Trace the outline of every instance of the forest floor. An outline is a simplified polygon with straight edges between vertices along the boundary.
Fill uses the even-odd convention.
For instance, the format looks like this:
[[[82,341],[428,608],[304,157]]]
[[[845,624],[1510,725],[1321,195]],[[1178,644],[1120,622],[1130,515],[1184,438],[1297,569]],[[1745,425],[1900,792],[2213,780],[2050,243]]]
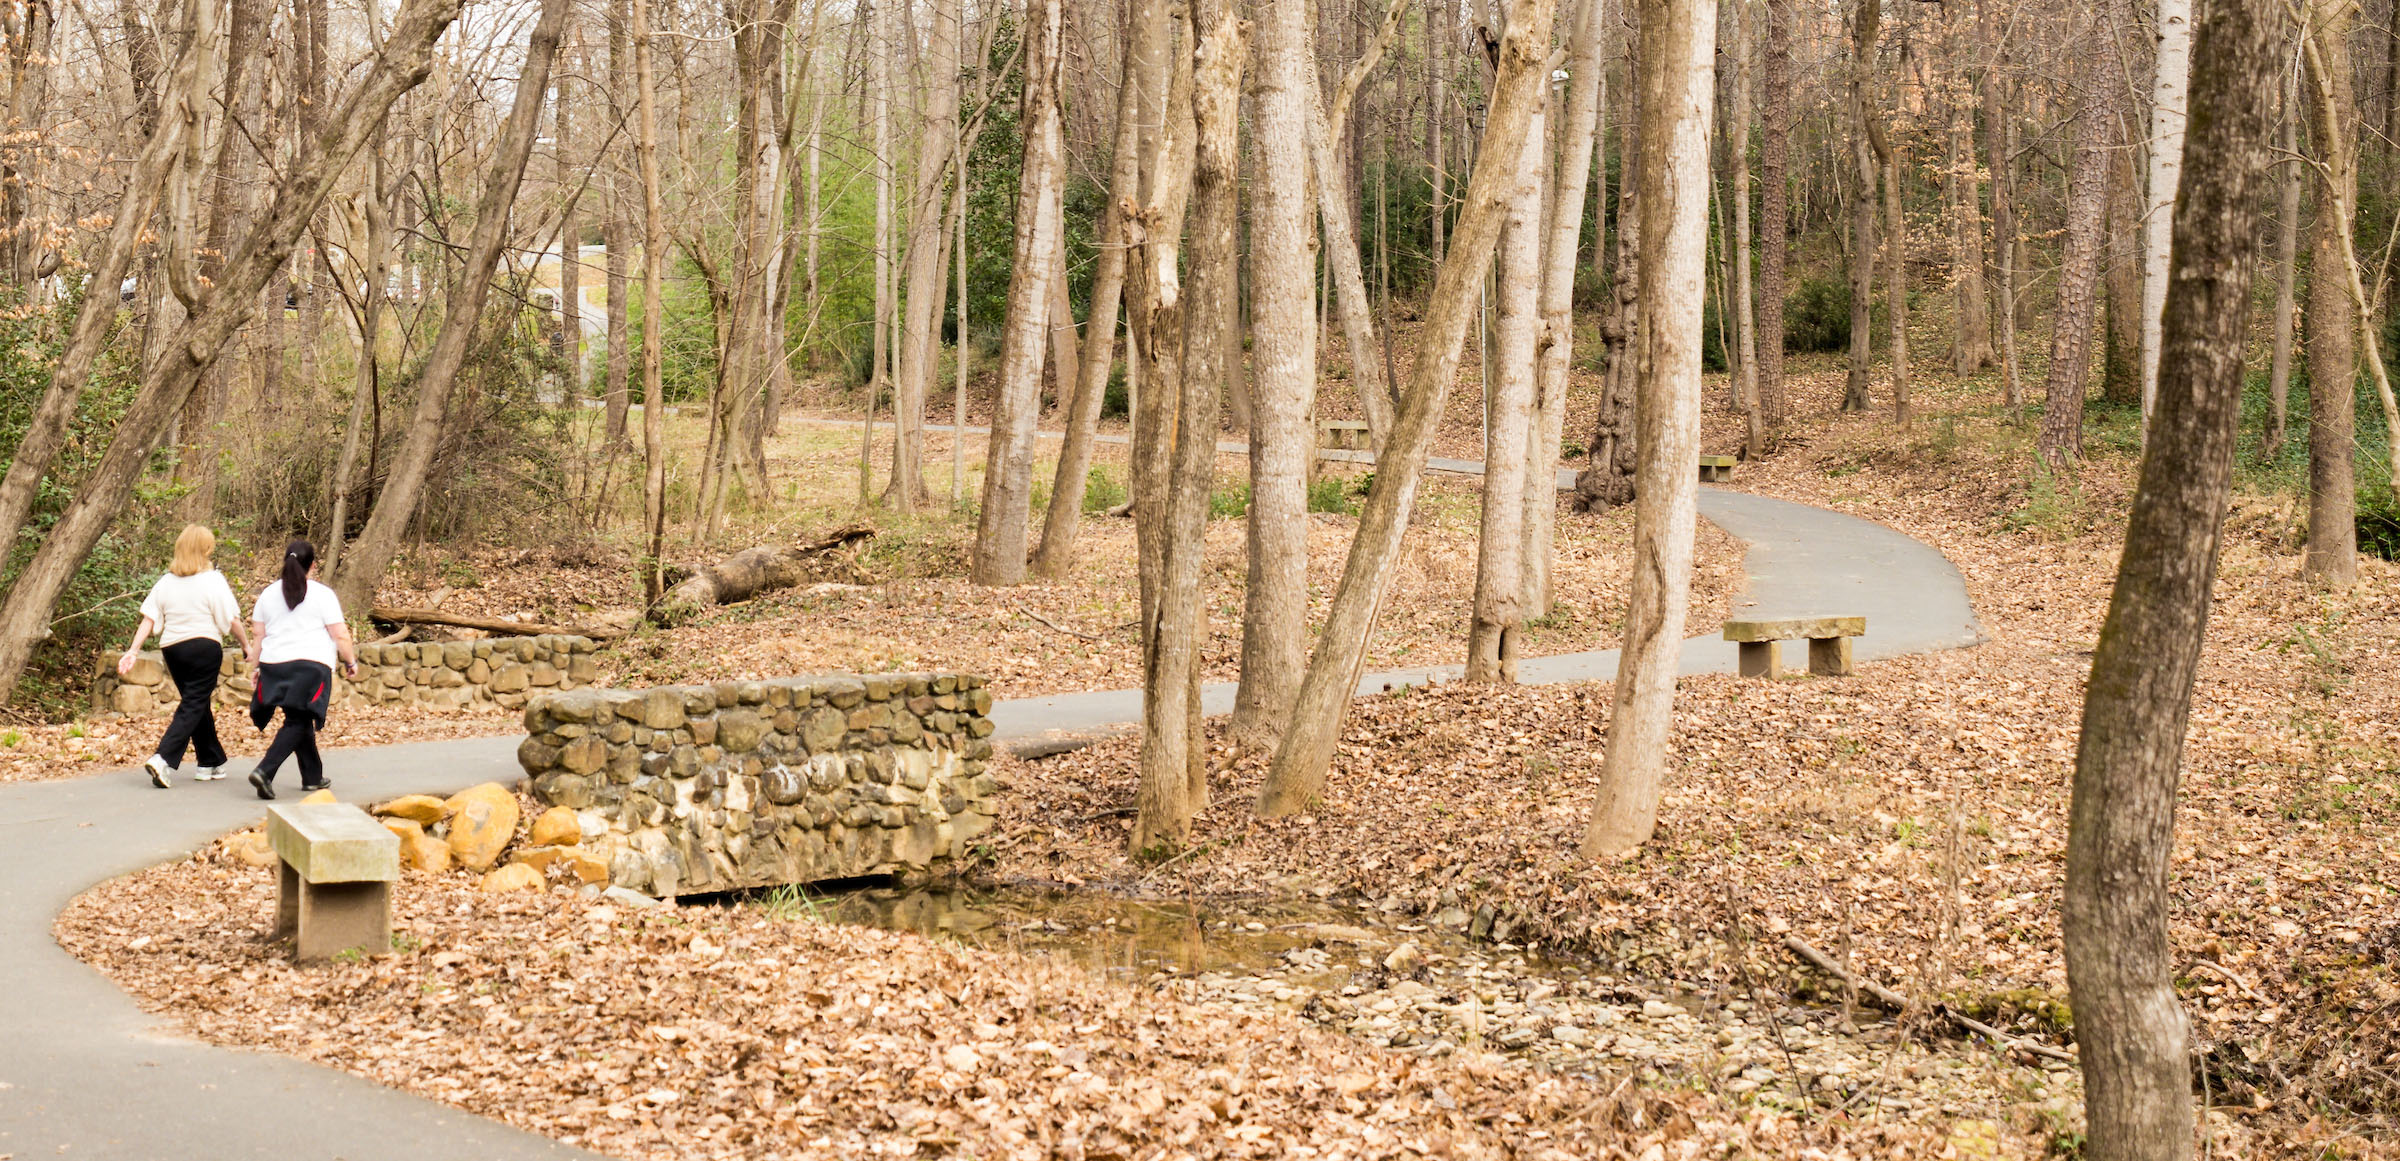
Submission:
[[[1057,962],[827,925],[776,907],[631,911],[574,896],[476,896],[448,880],[403,893],[401,954],[317,972],[293,971],[262,938],[268,877],[213,852],[95,890],[61,922],[61,937],[143,1000],[212,1038],[296,1053],[625,1157],[769,1156],[798,1142],[908,1144],[975,1155],[1127,1155],[1186,1147],[1209,1155],[2071,1157],[2081,1130],[2076,1074],[2035,1054],[2069,1039],[2057,912],[2080,693],[2113,575],[2134,465],[2124,418],[2098,412],[2072,482],[2027,472],[2029,432],[1994,404],[1990,383],[1920,382],[1917,424],[1834,414],[1839,374],[1803,365],[1793,380],[1795,421],[1772,459],[1742,466],[1735,487],[1876,519],[1937,546],[1963,570],[1988,642],[1974,649],[1870,663],[1851,679],[1685,679],[1660,835],[1633,859],[1596,867],[1577,858],[1610,706],[1607,686],[1419,689],[1357,703],[1321,810],[1268,821],[1249,812],[1259,763],[1220,747],[1192,853],[1160,867],[1125,858],[1132,742],[998,764],[1010,808],[976,880],[1152,898],[1331,901],[1361,918],[1245,970],[1106,978]],[[2330,596],[2300,583],[2289,501],[2244,495],[2231,521],[2193,713],[2174,872],[2177,971],[2210,1087],[2209,1146],[2220,1156],[2371,1157],[2400,1151],[2400,757],[2386,725],[2400,714],[2400,568],[2369,559],[2356,589]],[[968,664],[928,650],[962,633],[994,633],[1049,660],[992,672],[1002,696],[1129,684],[1127,615],[1089,578],[994,598],[950,580],[756,601],[627,651],[620,679],[644,683],[736,671]],[[1472,480],[1444,480],[1420,518],[1459,554],[1442,584],[1423,568],[1421,626],[1392,617],[1378,657],[1450,660],[1472,567]],[[1565,517],[1616,533],[1560,591],[1590,622],[1540,652],[1605,645],[1620,601],[1623,526]],[[1790,935],[1913,999],[1899,1019],[1875,1013],[1783,950]],[[1225,628],[1239,608],[1238,522],[1212,525],[1212,610]],[[482,611],[533,603],[505,563],[450,598]],[[794,476],[835,472],[857,445],[787,432]],[[2022,1043],[2004,1050],[1957,1037],[1951,1008],[1998,1025]],[[1473,955],[1409,950],[1462,926],[1502,942]],[[883,550],[956,561],[960,540],[882,535]],[[1525,960],[1534,948],[1594,965],[1564,987]],[[1104,518],[1091,517],[1086,559],[1130,557]],[[610,600],[596,577],[563,579],[555,600]],[[1729,450],[1737,418],[1712,407],[1708,450]],[[1337,554],[1346,517],[1326,515],[1317,538]],[[1092,642],[1008,609],[1108,637]],[[1701,558],[1739,566],[1725,543]]]

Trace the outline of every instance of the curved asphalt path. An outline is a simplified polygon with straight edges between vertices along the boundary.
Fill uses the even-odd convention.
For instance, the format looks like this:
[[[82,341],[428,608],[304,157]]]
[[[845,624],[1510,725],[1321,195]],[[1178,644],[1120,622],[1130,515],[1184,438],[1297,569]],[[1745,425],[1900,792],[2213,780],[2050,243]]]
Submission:
[[[218,1048],[166,1030],[102,976],[70,957],[50,936],[51,923],[76,895],[97,882],[185,856],[221,833],[259,821],[260,806],[237,778],[206,786],[183,781],[163,796],[129,770],[70,780],[0,785],[0,1161],[53,1157],[212,1161],[257,1158],[357,1161],[592,1157],[588,1153],[341,1072],[273,1054]],[[1879,524],[1801,505],[1704,486],[1700,513],[1747,543],[1748,592],[1735,608],[1751,616],[1864,614],[1869,627],[1855,654],[1862,660],[1973,645],[1981,640],[1960,573],[1934,549]],[[344,749],[333,772],[343,796],[380,799],[407,793],[449,793],[481,781],[516,779],[515,737]],[[996,737],[1022,751],[1053,750],[1139,721],[1138,690],[1005,700],[994,706]],[[1526,659],[1519,676],[1528,685],[1611,679],[1618,659],[1614,650]],[[1730,644],[1706,634],[1684,643],[1684,673],[1731,672],[1736,654]],[[1440,666],[1367,675],[1359,692],[1456,679],[1460,666]],[[1207,713],[1228,712],[1234,686],[1218,683],[1202,690]],[[1435,461],[1436,470],[1479,472],[1472,462]]]

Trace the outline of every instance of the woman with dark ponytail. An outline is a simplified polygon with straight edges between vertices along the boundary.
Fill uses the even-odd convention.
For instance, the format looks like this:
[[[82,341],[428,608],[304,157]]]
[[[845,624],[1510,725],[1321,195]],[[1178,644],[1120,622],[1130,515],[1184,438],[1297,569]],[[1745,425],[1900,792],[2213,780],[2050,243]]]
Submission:
[[[286,547],[279,580],[261,592],[254,606],[251,648],[256,677],[251,717],[261,731],[280,708],[285,719],[249,780],[260,799],[274,799],[273,779],[285,758],[297,756],[305,792],[329,787],[316,744],[316,731],[324,725],[332,690],[333,668],[338,661],[348,676],[357,675],[356,651],[338,598],[330,588],[313,580],[316,553],[309,541],[294,538]]]

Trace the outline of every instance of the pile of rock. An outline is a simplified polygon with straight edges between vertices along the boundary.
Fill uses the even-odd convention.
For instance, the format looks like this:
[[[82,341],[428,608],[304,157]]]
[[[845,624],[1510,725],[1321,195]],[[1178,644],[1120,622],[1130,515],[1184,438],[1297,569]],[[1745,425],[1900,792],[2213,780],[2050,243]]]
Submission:
[[[597,642],[580,636],[549,635],[447,642],[414,642],[359,646],[360,674],[355,682],[336,674],[334,705],[415,704],[443,707],[494,704],[507,709],[521,709],[532,695],[587,686],[598,680]],[[131,671],[120,678],[112,655],[101,659],[93,684],[92,712],[141,715],[172,710],[178,694],[157,650],[141,653]],[[246,703],[253,691],[249,667],[238,653],[229,650],[220,668],[219,704]]]
[[[592,690],[539,697],[527,706],[519,758],[538,802],[575,811],[586,845],[607,861],[613,883],[659,897],[932,869],[963,854],[992,826],[997,782],[984,770],[992,749],[991,696],[981,676],[923,673],[805,677],[638,690]]]
[[[481,875],[481,889],[488,891],[530,889],[545,885],[547,873],[555,867],[574,883],[603,884],[609,876],[606,862],[582,846],[583,831],[575,812],[558,806],[535,815],[528,833],[520,838],[518,831],[523,812],[514,793],[497,783],[485,783],[444,799],[423,795],[408,795],[373,807],[372,811],[399,839],[403,867],[435,874],[457,869]]]

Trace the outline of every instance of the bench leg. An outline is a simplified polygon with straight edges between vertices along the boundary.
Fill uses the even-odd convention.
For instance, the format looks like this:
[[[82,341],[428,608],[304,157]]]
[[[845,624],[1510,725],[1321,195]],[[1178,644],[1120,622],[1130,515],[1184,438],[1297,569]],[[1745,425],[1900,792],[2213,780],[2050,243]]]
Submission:
[[[1742,642],[1737,645],[1739,675],[1743,677],[1759,677],[1774,679],[1782,677],[1777,641]]]
[[[278,881],[277,914],[273,938],[282,939],[293,937],[298,929],[302,884],[294,868],[279,859],[277,863],[279,872]]]
[[[380,954],[390,949],[390,883],[378,882],[301,884],[295,955],[300,962],[330,959],[352,949],[365,954]]]
[[[1853,655],[1852,638],[1846,637],[1810,639],[1809,665],[1811,674],[1822,676],[1850,676],[1853,671]]]

